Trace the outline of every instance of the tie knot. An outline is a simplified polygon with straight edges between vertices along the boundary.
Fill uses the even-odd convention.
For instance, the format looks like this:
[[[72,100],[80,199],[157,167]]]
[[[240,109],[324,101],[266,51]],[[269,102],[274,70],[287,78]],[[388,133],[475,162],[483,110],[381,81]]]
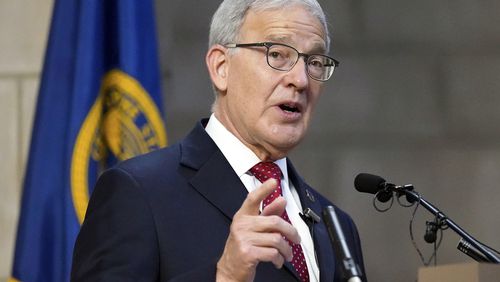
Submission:
[[[281,170],[278,165],[272,162],[260,162],[250,169],[251,172],[259,181],[264,182],[270,178],[273,178],[279,181],[281,178],[281,174],[282,174]]]

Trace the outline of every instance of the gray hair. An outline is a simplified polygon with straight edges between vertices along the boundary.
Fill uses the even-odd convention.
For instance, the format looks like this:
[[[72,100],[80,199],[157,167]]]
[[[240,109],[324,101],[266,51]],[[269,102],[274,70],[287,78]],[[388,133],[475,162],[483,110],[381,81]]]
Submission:
[[[322,25],[324,30],[326,47],[329,51],[330,39],[326,17],[319,3],[315,0],[224,0],[219,7],[213,16],[210,28],[209,39],[209,48],[214,45],[218,44],[225,45],[229,43],[234,43],[238,42],[240,29],[247,13],[250,9],[257,11],[264,11],[286,7],[292,5],[303,5],[311,14],[317,18]]]

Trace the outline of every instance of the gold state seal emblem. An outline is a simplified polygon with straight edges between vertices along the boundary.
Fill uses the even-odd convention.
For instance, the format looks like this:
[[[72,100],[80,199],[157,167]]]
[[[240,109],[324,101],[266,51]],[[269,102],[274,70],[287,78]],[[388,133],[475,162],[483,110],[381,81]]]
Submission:
[[[109,160],[121,161],[167,145],[167,139],[160,113],[155,104],[143,87],[133,78],[120,70],[112,70],[104,76],[100,92],[94,104],[91,108],[79,131],[73,151],[71,169],[71,190],[73,203],[80,225],[83,221],[89,200],[89,174],[91,166],[99,172],[107,168]]]

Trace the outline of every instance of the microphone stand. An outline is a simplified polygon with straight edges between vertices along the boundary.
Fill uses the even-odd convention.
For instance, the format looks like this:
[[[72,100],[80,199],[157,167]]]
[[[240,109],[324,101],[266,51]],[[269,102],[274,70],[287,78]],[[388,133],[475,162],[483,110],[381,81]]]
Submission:
[[[488,261],[492,263],[500,264],[500,258],[494,254],[482,244],[470,235],[442,212],[433,205],[421,197],[417,192],[413,191],[413,185],[407,185],[403,186],[393,186],[388,188],[397,193],[398,197],[404,194],[408,202],[412,203],[417,201],[425,208],[435,216],[438,221],[444,222],[464,240],[476,249],[482,254],[483,254]]]

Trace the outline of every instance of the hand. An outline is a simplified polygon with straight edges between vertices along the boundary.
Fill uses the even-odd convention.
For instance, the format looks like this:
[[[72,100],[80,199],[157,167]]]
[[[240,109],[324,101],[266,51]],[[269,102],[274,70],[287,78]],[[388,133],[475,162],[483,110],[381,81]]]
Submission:
[[[285,260],[291,261],[293,255],[291,245],[282,237],[284,236],[294,243],[300,243],[300,237],[296,229],[290,224],[281,218],[286,206],[286,201],[283,197],[279,197],[270,204],[259,214],[260,202],[276,188],[278,183],[275,179],[270,179],[265,182],[257,189],[248,194],[239,211],[234,215],[229,234],[222,256],[217,264],[217,281],[253,281],[256,268],[259,262],[272,262],[276,268],[281,268]]]

